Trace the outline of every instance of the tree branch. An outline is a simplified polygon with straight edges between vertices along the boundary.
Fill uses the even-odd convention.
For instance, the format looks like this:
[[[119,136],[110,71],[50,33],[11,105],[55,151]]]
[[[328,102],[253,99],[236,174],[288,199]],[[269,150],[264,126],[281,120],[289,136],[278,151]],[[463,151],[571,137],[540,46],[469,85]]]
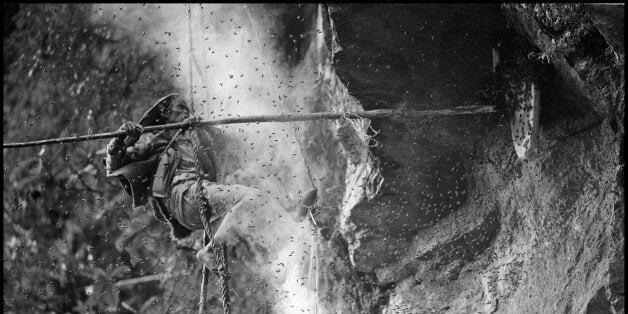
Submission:
[[[162,274],[155,274],[141,277],[122,280],[115,283],[114,286],[117,287],[132,285],[158,280],[165,279],[172,277],[172,275],[164,273],[160,273]]]

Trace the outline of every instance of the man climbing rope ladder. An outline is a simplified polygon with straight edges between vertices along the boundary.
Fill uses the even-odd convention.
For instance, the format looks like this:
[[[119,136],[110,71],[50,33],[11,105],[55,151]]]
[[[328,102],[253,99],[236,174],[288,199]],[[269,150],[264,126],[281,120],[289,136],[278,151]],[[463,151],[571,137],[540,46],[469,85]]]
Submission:
[[[107,176],[118,178],[126,192],[132,196],[134,207],[150,203],[157,219],[169,223],[174,239],[182,239],[187,237],[195,230],[206,230],[211,236],[220,231],[219,227],[222,219],[229,211],[237,211],[257,206],[262,202],[259,189],[238,185],[222,185],[216,183],[211,133],[206,129],[200,128],[178,130],[174,135],[165,130],[158,133],[143,132],[143,127],[159,124],[195,121],[195,117],[190,117],[190,109],[184,100],[173,93],[159,100],[144,115],[139,122],[125,122],[119,129],[128,132],[126,136],[112,139],[108,145],[105,161]],[[216,269],[211,243],[197,253],[197,258],[210,269]]]
[[[291,208],[277,208],[277,204],[267,198],[259,189],[240,185],[225,185],[216,183],[215,157],[213,153],[212,135],[209,129],[198,128],[198,119],[189,115],[191,111],[186,102],[174,93],[159,100],[144,115],[138,123],[126,122],[120,128],[126,135],[112,139],[108,145],[105,161],[107,176],[118,178],[126,192],[132,196],[134,207],[151,203],[156,217],[160,220],[169,223],[174,239],[182,239],[188,236],[195,230],[205,230],[207,245],[197,253],[196,257],[210,270],[220,275],[222,282],[222,300],[225,313],[230,312],[226,255],[227,245],[235,245],[243,234],[238,234],[237,230],[243,217],[269,208],[289,212]],[[178,123],[180,122],[190,123],[196,127],[169,131],[165,129],[158,133],[146,132],[145,127],[152,125]],[[303,202],[296,212],[302,217],[307,209],[316,200],[316,188],[304,193]],[[206,280],[204,275],[199,312],[203,312],[204,289]]]

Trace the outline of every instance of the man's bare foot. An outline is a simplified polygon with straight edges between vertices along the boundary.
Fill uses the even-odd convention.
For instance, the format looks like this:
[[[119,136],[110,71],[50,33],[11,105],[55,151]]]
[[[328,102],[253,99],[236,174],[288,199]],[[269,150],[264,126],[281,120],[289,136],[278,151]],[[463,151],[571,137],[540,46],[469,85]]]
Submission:
[[[214,253],[213,250],[212,244],[210,243],[203,248],[197,252],[196,257],[198,261],[205,265],[208,269],[214,273],[217,273],[219,266]]]

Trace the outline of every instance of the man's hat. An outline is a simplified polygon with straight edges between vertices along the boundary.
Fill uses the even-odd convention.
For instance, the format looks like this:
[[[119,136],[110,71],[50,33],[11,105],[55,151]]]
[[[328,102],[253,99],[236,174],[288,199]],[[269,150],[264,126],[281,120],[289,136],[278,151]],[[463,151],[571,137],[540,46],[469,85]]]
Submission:
[[[160,99],[148,110],[147,110],[138,123],[143,126],[148,126],[153,125],[164,124],[167,122],[164,113],[168,111],[175,100],[181,99],[178,94],[174,93],[166,96]]]

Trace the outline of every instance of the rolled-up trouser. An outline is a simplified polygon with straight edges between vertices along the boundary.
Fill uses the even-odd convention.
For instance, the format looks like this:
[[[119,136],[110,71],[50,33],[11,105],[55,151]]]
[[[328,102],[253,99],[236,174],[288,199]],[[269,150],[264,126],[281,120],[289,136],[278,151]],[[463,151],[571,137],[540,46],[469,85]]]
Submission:
[[[258,189],[240,185],[225,185],[219,184],[205,180],[200,180],[203,195],[211,208],[211,215],[210,222],[212,237],[220,225],[225,215],[232,210],[243,210],[248,211],[255,210],[256,205],[260,207],[261,193]],[[197,180],[188,180],[176,184],[172,188],[170,194],[169,209],[177,221],[187,228],[193,230],[200,230],[204,229],[200,214],[200,210],[196,193],[197,191]]]

